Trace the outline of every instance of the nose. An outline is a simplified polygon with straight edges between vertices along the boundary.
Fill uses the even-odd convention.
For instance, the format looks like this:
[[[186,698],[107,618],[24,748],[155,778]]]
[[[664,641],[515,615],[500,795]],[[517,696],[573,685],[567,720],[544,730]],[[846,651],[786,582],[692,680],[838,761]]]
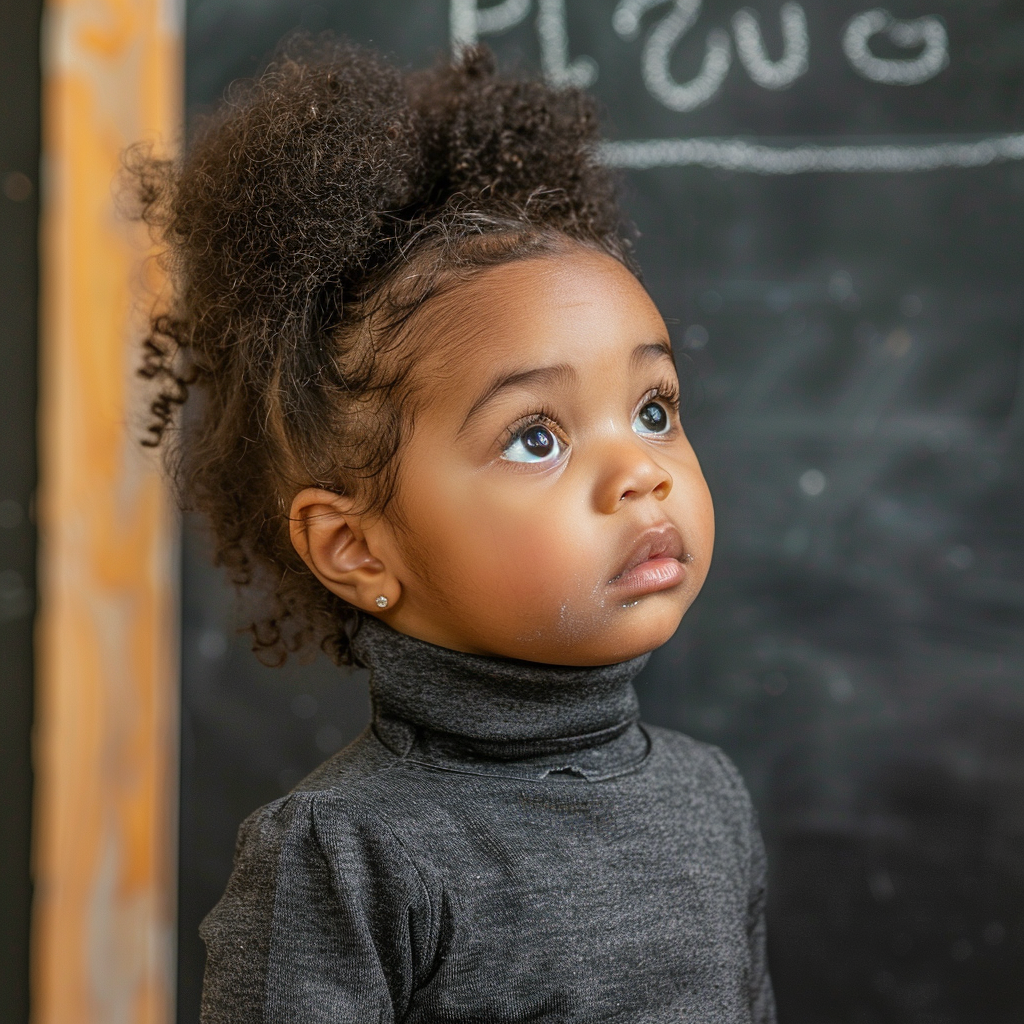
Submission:
[[[600,455],[601,462],[597,485],[595,491],[596,505],[601,512],[612,514],[628,503],[651,496],[662,501],[671,493],[673,482],[671,474],[653,458],[651,453],[640,443],[623,442],[613,447],[609,446]]]

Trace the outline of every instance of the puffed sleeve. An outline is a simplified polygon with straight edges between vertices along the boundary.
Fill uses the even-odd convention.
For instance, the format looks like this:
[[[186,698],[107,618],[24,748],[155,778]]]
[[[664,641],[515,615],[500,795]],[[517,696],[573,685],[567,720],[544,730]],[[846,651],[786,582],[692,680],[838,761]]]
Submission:
[[[346,805],[333,794],[297,792],[256,812],[241,826],[233,869],[224,897],[203,921],[200,932],[208,950],[201,1013],[202,1024],[323,1024],[352,1021],[388,1024],[402,1018],[419,977],[431,955],[433,928],[429,890],[392,831],[373,813]]]

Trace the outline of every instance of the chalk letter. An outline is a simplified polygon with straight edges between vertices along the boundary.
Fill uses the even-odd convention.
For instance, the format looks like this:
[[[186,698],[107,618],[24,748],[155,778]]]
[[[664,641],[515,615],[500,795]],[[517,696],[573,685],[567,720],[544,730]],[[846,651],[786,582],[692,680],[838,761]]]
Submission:
[[[720,29],[710,31],[707,38],[706,51],[700,72],[688,83],[679,83],[672,76],[670,69],[671,56],[679,41],[693,25],[700,12],[701,0],[675,0],[673,10],[656,27],[645,44],[642,59],[643,76],[648,92],[671,111],[686,112],[708,103],[719,90],[731,66],[731,47],[728,35]],[[634,38],[639,30],[640,19],[645,11],[660,4],[663,0],[620,0],[613,16],[613,26],[623,38]]]
[[[746,8],[739,11],[733,16],[733,26],[738,56],[753,81],[765,89],[778,90],[787,88],[808,69],[809,55],[809,39],[806,16],[800,4],[792,2],[782,4],[780,11],[784,43],[783,57],[775,63],[768,58],[756,13]]]
[[[450,39],[453,57],[458,57],[463,48],[477,44],[481,35],[494,34],[504,31],[523,21],[529,12],[531,0],[505,0],[487,8],[479,8],[476,0],[450,0]]]
[[[586,88],[596,81],[598,71],[596,62],[588,56],[581,56],[569,63],[569,47],[566,20],[565,0],[539,0],[537,26],[541,55],[541,62],[545,78],[553,85]]]
[[[867,79],[884,84],[908,86],[923,83],[938,74],[949,63],[947,34],[941,21],[937,17],[926,16],[910,21],[897,21],[885,10],[875,9],[856,16],[847,24],[843,39],[843,49],[850,63],[857,72]],[[877,57],[869,48],[870,37],[883,32],[895,45],[906,48],[924,46],[920,55],[911,59],[885,59]]]

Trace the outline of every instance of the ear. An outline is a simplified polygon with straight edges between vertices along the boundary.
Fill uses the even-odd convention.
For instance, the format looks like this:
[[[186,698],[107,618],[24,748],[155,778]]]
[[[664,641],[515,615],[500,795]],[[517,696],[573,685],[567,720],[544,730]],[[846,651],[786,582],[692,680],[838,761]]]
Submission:
[[[392,612],[401,595],[401,586],[378,549],[379,530],[370,530],[368,535],[363,519],[354,511],[351,500],[333,492],[316,488],[305,488],[294,497],[290,511],[290,535],[293,546],[319,581],[332,592],[354,606],[377,615],[383,613],[377,598],[386,598],[386,610]]]

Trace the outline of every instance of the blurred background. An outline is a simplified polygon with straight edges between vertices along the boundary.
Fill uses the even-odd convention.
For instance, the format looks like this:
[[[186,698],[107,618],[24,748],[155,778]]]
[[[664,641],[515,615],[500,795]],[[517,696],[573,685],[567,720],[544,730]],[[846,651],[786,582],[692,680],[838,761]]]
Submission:
[[[719,539],[709,583],[674,639],[654,656],[638,687],[645,718],[721,745],[740,766],[760,813],[770,859],[769,948],[781,1024],[1019,1024],[1024,1014],[1024,134],[1024,4],[1021,0],[893,0],[884,12],[858,0],[743,4],[738,0],[392,0],[372,6],[347,0],[188,0],[185,6],[142,4],[159,30],[175,34],[181,80],[169,70],[165,113],[140,127],[174,140],[174,101],[188,119],[212,105],[232,79],[254,73],[287,31],[334,29],[419,68],[477,36],[494,48],[503,66],[590,88],[606,109],[607,158],[622,168],[626,209],[640,230],[639,255],[650,291],[667,317],[690,392],[685,421],[716,500]],[[197,1021],[204,954],[196,927],[225,887],[237,825],[256,806],[280,795],[366,725],[365,679],[326,662],[265,670],[248,651],[231,592],[210,565],[201,524],[185,518],[179,537],[158,517],[149,536],[171,578],[147,577],[155,621],[180,621],[180,647],[167,648],[136,685],[165,688],[165,712],[146,719],[167,756],[149,775],[156,842],[177,852],[163,867],[155,850],[151,890],[172,900],[158,960],[166,982],[145,999],[118,1001],[119,959],[139,919],[124,915],[99,938],[94,924],[82,927],[60,948],[87,964],[72,1017],[55,1017],[44,978],[58,944],[40,940],[38,834],[59,769],[36,771],[36,916],[32,1007],[36,1020],[126,1020]],[[36,473],[60,475],[60,434],[36,463],[36,286],[63,272],[43,255],[43,280],[36,280],[39,153],[39,9],[26,0],[5,10],[1,225],[0,629],[3,633],[3,786],[0,1020],[27,1020],[34,556],[32,497]],[[94,921],[104,898],[117,907],[118,889],[101,885],[104,862],[52,841]],[[59,646],[60,619],[45,627],[50,592],[44,576],[38,694],[69,692],[47,681],[47,642]],[[103,27],[124,4],[60,3]],[[123,366],[130,370],[131,321],[118,334]],[[128,90],[139,61],[124,60],[115,72]],[[44,387],[40,429],[58,414]],[[44,323],[42,364],[59,341]]]

